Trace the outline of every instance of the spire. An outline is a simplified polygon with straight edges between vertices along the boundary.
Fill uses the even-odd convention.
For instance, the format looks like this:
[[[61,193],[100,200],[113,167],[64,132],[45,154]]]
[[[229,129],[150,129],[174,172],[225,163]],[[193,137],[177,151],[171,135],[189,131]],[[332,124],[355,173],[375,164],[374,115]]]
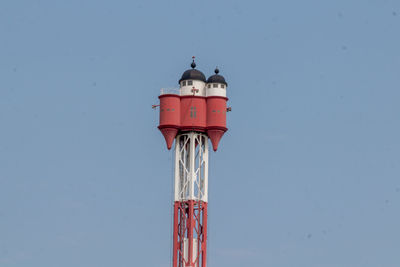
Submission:
[[[193,60],[191,64],[191,67],[194,69],[196,66],[195,60],[195,56],[192,56],[192,60]]]

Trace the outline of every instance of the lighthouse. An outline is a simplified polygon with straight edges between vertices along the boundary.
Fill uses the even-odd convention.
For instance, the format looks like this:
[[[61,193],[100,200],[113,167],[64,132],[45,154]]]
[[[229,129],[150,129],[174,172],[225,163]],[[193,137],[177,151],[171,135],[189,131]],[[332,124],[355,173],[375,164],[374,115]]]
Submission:
[[[159,129],[164,137],[168,149],[174,148],[175,161],[174,168],[174,212],[173,235],[173,267],[206,267],[207,261],[207,223],[208,187],[209,140],[211,140],[213,150],[217,151],[221,138],[227,130],[226,123],[227,105],[228,100],[226,91],[228,85],[218,68],[214,69],[214,74],[207,79],[203,73],[197,69],[194,57],[190,69],[184,71],[179,81],[179,89],[173,90],[161,90],[159,108],[160,114]]]

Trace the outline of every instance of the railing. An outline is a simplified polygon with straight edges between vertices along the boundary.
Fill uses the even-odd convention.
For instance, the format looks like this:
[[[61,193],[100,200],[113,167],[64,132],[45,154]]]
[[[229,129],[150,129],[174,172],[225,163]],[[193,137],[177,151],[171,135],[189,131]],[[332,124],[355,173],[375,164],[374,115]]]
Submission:
[[[169,94],[173,94],[180,95],[180,89],[178,88],[161,88],[160,93],[160,95]]]

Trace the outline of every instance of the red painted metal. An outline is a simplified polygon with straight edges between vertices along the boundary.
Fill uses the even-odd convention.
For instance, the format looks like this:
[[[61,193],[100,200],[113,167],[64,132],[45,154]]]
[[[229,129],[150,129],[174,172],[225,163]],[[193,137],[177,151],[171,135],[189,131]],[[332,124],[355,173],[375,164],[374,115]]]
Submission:
[[[180,96],[173,94],[165,94],[159,96],[160,102],[160,119],[158,127],[162,133],[166,141],[167,147],[169,150],[172,146],[172,144],[175,137],[177,135],[180,124]]]
[[[205,132],[206,124],[206,98],[199,96],[181,96],[181,125],[180,129],[185,130],[183,131],[192,130],[201,132]]]
[[[226,126],[226,122],[227,102],[228,98],[219,96],[208,96],[207,99],[207,133],[212,143],[214,152],[218,149],[219,142],[223,135],[227,130]]]
[[[179,131],[191,131],[206,132],[212,143],[214,151],[217,150],[220,140],[227,130],[226,125],[227,104],[228,98],[220,96],[211,96],[207,97],[186,95],[188,96],[181,96],[173,94],[159,95],[160,103],[160,123],[158,127],[162,133],[166,141],[167,147],[169,150],[171,148],[174,140]]]
[[[159,128],[165,139],[167,146],[168,149],[171,149],[174,139],[176,136],[178,132],[178,128],[176,128],[172,126],[165,126],[163,127],[159,127]]]
[[[226,128],[224,129],[212,128],[208,128],[207,130],[207,134],[210,139],[212,143],[213,149],[215,151],[217,151],[219,143],[226,130]]]
[[[174,203],[173,253],[173,267],[206,267],[207,233],[207,203],[202,201],[189,200],[180,202],[178,201]],[[196,253],[194,253],[194,248],[197,248]]]
[[[210,96],[208,97],[207,98],[207,127],[219,127],[226,128],[226,120],[227,104],[227,100],[229,100],[225,97],[217,96]]]

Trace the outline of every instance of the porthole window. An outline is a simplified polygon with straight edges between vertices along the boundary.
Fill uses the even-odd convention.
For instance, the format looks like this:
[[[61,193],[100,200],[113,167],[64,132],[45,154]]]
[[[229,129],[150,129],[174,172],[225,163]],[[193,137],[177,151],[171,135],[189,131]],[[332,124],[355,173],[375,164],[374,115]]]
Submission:
[[[190,85],[188,86],[193,85],[193,81],[188,81],[187,84]]]
[[[213,84],[213,88],[218,88],[218,84]]]
[[[211,84],[207,84],[209,85],[206,87],[211,88]]]
[[[221,84],[221,88],[225,88],[225,85],[223,84]]]
[[[182,84],[182,86],[186,86],[186,81],[183,81]]]

